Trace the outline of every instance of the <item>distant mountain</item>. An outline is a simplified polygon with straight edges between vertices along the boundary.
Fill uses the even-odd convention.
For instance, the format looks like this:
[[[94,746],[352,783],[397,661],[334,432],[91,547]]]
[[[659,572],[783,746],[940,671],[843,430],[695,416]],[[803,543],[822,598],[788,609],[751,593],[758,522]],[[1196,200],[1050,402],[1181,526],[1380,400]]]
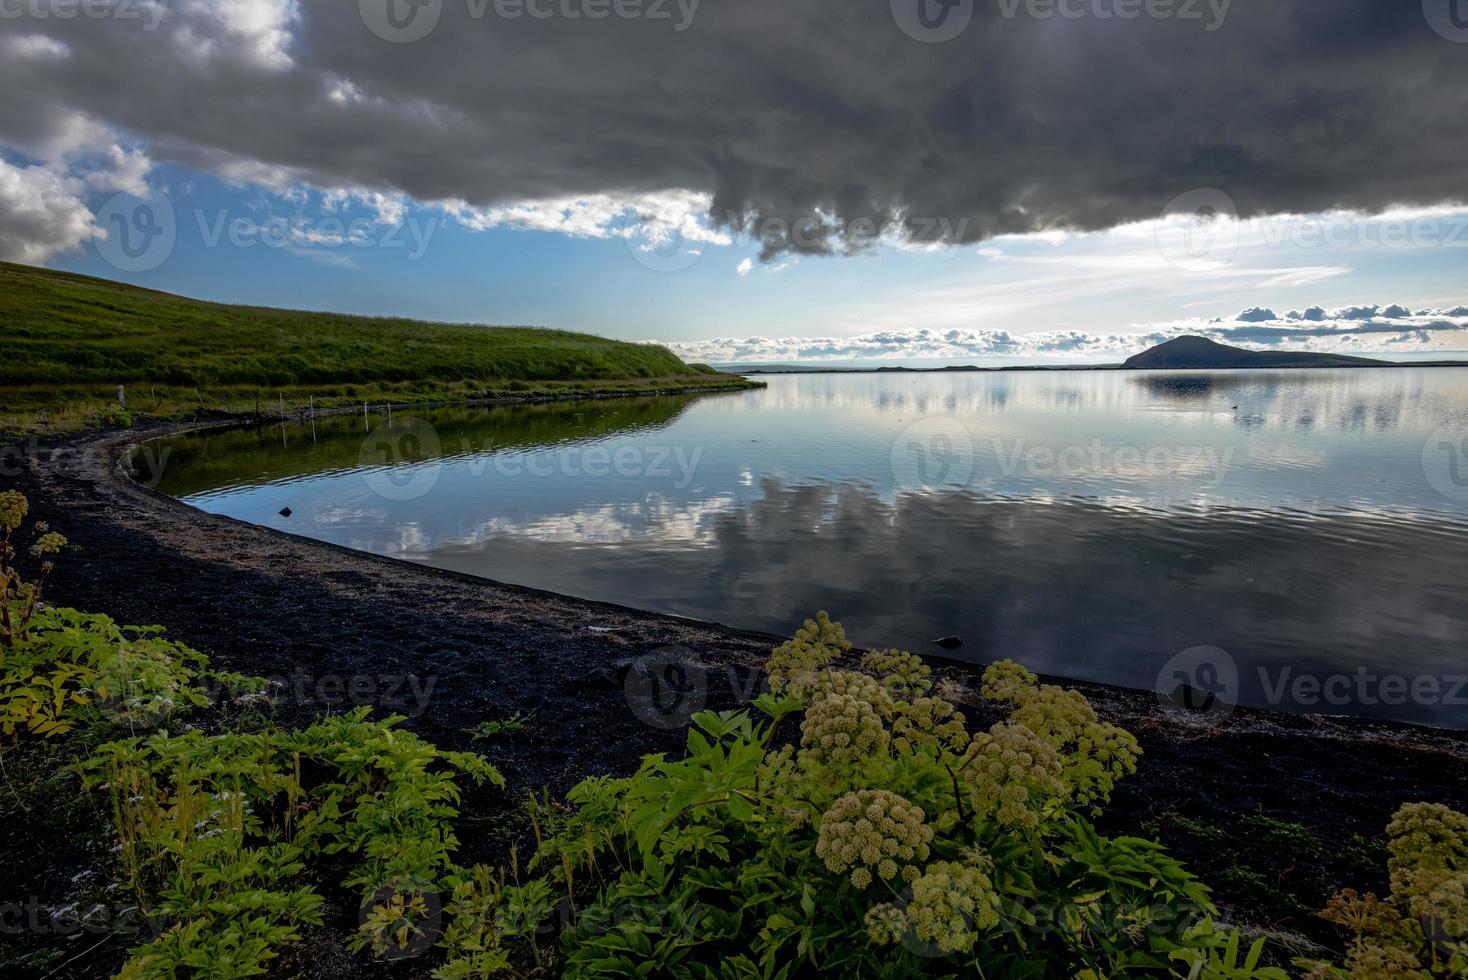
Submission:
[[[1221,344],[1201,336],[1185,335],[1163,343],[1128,359],[1122,365],[1123,369],[1182,369],[1275,368],[1362,367],[1393,366],[1391,362],[1339,354],[1277,351],[1253,351]]]

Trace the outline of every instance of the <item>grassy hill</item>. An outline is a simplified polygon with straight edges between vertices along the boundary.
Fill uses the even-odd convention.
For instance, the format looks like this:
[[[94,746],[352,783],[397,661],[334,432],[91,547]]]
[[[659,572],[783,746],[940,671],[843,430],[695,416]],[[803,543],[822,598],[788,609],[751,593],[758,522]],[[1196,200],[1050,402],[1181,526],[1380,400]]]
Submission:
[[[0,262],[0,417],[0,425],[10,428],[29,415],[51,428],[115,408],[116,385],[126,385],[129,410],[168,415],[204,408],[251,412],[256,401],[325,404],[363,400],[417,401],[582,390],[636,390],[744,383],[741,379],[686,364],[664,347],[623,342],[573,332],[516,327],[469,326],[209,303],[96,278]]]

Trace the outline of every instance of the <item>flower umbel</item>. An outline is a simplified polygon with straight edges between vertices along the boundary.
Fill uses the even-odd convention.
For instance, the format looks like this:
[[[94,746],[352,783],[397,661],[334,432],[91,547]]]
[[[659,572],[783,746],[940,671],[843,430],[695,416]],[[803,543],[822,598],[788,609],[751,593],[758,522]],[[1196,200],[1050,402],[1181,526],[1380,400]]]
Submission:
[[[902,873],[904,865],[927,860],[934,830],[925,823],[925,812],[901,796],[885,790],[862,790],[841,796],[821,818],[816,853],[830,871],[839,874],[852,868],[852,884],[861,889],[870,884],[872,869],[882,880],[892,880]]]
[[[989,732],[975,734],[965,754],[961,774],[970,790],[977,812],[982,815],[993,814],[1000,824],[1036,827],[1039,823],[1039,807],[1048,798],[1063,798],[1066,792],[1060,760],[1053,747],[1023,725],[1001,722],[994,725]]]
[[[999,897],[987,875],[978,869],[952,862],[935,862],[913,884],[913,898],[905,913],[917,937],[933,944],[946,953],[961,953],[971,950],[979,935],[999,923]]]
[[[889,737],[881,719],[869,703],[852,695],[825,696],[811,705],[801,726],[802,734],[800,760],[807,768],[822,766],[844,767],[858,764],[874,755],[887,752]]]
[[[841,625],[831,621],[827,613],[822,611],[812,620],[807,620],[791,639],[773,650],[766,666],[772,691],[782,693],[792,680],[820,671],[852,648]]]

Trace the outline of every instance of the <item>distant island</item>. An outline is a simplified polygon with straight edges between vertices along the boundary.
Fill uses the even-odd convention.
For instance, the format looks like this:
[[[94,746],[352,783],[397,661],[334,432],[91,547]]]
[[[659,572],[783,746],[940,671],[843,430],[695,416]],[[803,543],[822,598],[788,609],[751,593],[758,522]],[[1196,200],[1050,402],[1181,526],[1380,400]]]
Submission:
[[[1122,369],[1203,369],[1359,367],[1401,366],[1391,362],[1369,358],[1330,353],[1248,350],[1219,343],[1202,336],[1185,335],[1155,346],[1126,360],[1122,365]]]

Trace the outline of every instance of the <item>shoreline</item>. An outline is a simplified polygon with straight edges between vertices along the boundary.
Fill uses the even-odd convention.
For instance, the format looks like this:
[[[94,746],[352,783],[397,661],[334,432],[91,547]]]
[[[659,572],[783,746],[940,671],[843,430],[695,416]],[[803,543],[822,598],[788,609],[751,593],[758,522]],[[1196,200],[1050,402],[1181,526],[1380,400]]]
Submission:
[[[566,385],[570,387],[512,392],[495,391],[477,396],[467,397],[447,392],[429,393],[425,397],[407,400],[353,398],[341,404],[342,395],[325,396],[320,408],[310,398],[302,405],[300,392],[293,393],[289,408],[282,399],[280,411],[269,411],[272,401],[257,402],[255,413],[208,406],[203,402],[185,412],[154,414],[139,411],[137,427],[149,429],[161,426],[230,426],[249,427],[368,412],[389,415],[393,409],[405,410],[455,406],[466,407],[550,403],[567,401],[732,393],[764,389],[768,383],[736,375],[725,375],[719,384],[698,380],[701,376],[689,376],[672,384],[673,379],[663,379],[661,383],[637,388],[637,379],[590,382],[552,382],[547,385]],[[49,418],[50,410],[17,409],[10,415],[0,414],[0,438],[32,444],[64,442],[102,430],[96,421],[81,425],[53,425]],[[124,412],[128,409],[113,402],[110,407]],[[13,447],[0,447],[0,453],[13,451]],[[8,389],[12,394],[27,389]],[[58,407],[64,411],[68,402]]]
[[[735,707],[757,693],[761,663],[779,637],[551,593],[405,562],[205,513],[129,479],[119,463],[125,445],[190,429],[240,425],[239,419],[215,419],[82,434],[31,446],[20,467],[4,467],[5,483],[28,495],[35,513],[78,546],[60,557],[47,590],[47,601],[108,614],[122,623],[164,625],[170,636],[208,653],[215,667],[280,679],[275,716],[287,726],[361,703],[410,716],[405,726],[447,748],[479,750],[507,775],[506,793],[466,796],[463,850],[469,855],[504,840],[466,829],[509,826],[526,791],[562,792],[586,775],[629,772],[646,752],[679,752],[690,710]],[[1384,828],[1396,805],[1411,800],[1453,803],[1468,797],[1468,732],[1354,719],[1240,708],[1219,722],[1164,710],[1153,693],[1047,677],[1085,694],[1103,717],[1133,731],[1144,747],[1140,770],[1120,785],[1101,825],[1112,831],[1158,836],[1206,882],[1234,921],[1328,945],[1335,932],[1312,915],[1337,887],[1385,890]],[[46,895],[75,873],[75,854],[30,846],[12,833],[0,849],[13,877],[12,890]],[[672,715],[660,715],[636,700],[642,666],[672,665],[690,685]],[[971,727],[985,727],[997,718],[977,694],[980,667],[927,656],[937,674],[960,682]],[[532,720],[522,736],[475,743],[465,729],[519,712]],[[1303,851],[1282,828],[1315,842]]]

